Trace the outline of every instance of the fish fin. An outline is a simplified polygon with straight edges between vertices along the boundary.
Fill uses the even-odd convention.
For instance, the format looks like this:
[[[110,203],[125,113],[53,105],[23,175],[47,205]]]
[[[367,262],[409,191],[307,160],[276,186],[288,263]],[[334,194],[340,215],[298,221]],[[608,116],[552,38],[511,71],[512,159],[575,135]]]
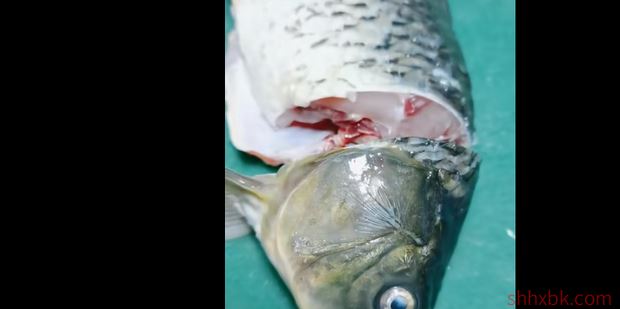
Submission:
[[[250,234],[252,230],[250,226],[246,221],[242,214],[238,212],[235,208],[231,202],[230,204],[227,197],[225,208],[225,239],[228,240],[238,238]]]
[[[225,239],[227,240],[243,236],[249,234],[253,229],[256,233],[260,231],[260,222],[265,209],[267,192],[271,182],[276,176],[269,174],[252,177],[247,177],[234,172],[225,168]]]

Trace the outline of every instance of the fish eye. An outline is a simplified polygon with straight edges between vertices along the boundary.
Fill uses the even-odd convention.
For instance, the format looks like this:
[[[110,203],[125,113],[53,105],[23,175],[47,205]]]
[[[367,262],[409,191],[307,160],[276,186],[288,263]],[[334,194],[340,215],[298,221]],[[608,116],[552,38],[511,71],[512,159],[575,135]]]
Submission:
[[[416,309],[416,298],[410,292],[403,288],[399,287],[392,287],[383,293],[380,299],[380,309]]]

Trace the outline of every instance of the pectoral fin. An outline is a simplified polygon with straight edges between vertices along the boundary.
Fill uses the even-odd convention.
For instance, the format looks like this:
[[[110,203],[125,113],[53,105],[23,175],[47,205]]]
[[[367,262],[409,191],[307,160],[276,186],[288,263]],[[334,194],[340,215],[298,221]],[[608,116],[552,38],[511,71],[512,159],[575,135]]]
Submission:
[[[237,238],[248,234],[253,231],[260,231],[260,220],[264,212],[266,192],[269,186],[268,181],[275,177],[274,175],[263,175],[255,177],[247,177],[234,172],[225,168],[225,240]]]

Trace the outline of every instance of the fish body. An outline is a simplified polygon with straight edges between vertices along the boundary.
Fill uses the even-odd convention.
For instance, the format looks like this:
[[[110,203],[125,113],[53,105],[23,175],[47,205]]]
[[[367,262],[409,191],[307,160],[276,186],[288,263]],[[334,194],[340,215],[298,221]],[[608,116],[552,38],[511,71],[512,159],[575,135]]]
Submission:
[[[233,143],[238,149],[260,157],[269,164],[277,165],[335,148],[380,139],[415,136],[450,141],[466,146],[471,145],[474,139],[473,110],[470,82],[461,50],[453,32],[448,5],[445,0],[312,0],[235,0],[232,9],[235,25],[227,52],[225,77],[226,83],[227,118]]]
[[[226,169],[226,235],[229,240],[254,230],[270,260],[291,291],[299,308],[392,308],[427,309],[432,308],[446,266],[454,246],[476,184],[479,161],[477,154],[453,143],[419,138],[400,138],[392,140],[380,140],[329,151],[284,165],[276,174],[246,177]]]

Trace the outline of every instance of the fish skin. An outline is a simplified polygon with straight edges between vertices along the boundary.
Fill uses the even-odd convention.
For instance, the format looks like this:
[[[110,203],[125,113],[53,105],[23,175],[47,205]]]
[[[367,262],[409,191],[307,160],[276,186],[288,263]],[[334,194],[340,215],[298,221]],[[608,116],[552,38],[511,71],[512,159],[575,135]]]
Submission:
[[[465,145],[475,144],[474,112],[470,81],[462,53],[454,33],[447,1],[443,0],[348,0],[323,0],[319,1],[301,0],[245,0],[234,3],[235,29],[231,39],[236,41],[229,46],[238,46],[228,52],[244,66],[253,97],[262,115],[271,127],[279,127],[278,118],[293,107],[308,107],[314,101],[329,97],[352,98],[358,93],[377,92],[419,95],[438,103],[457,117],[467,134]],[[233,144],[242,148],[247,147],[241,140],[238,126],[244,126],[243,121],[234,121],[230,111],[227,115]],[[227,69],[227,94],[245,87],[235,86],[233,70]],[[317,153],[316,147],[302,151]]]
[[[418,138],[400,138],[352,146],[311,157],[285,165],[275,174],[247,177],[226,170],[226,202],[246,214],[270,260],[291,291],[299,308],[378,308],[378,300],[384,291],[394,286],[402,287],[415,296],[417,303],[416,309],[428,309],[433,307],[445,269],[453,250],[476,184],[480,161],[477,155],[468,149],[451,143]]]

